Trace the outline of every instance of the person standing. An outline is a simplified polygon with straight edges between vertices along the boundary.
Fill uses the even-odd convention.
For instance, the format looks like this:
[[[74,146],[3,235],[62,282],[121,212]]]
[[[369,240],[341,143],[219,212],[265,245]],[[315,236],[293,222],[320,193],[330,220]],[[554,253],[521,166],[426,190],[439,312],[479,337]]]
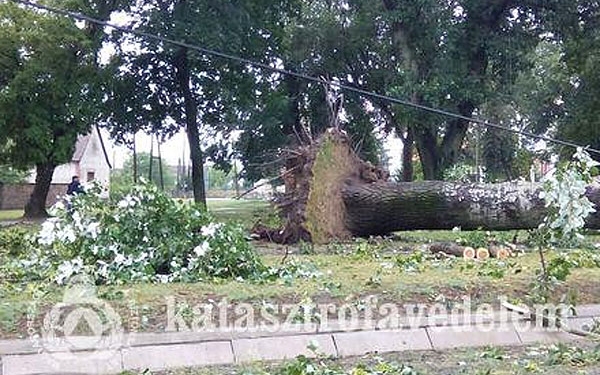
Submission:
[[[80,184],[78,176],[73,176],[72,178],[72,182],[68,185],[67,192],[68,195],[75,195],[80,193],[84,193],[84,190],[82,185]]]

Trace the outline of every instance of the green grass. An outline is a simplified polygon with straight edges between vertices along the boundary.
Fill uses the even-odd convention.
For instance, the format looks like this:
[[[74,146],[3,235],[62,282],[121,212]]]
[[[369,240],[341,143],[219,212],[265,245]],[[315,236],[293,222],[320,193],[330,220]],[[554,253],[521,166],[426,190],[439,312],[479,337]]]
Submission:
[[[268,207],[268,202],[263,200],[253,199],[226,199],[209,199],[208,202],[209,209],[218,211],[221,210],[238,210],[243,213],[244,212],[251,211],[256,208],[264,207]]]
[[[537,254],[527,254],[513,260],[514,266],[504,269],[504,277],[496,278],[480,271],[492,267],[493,263],[467,262],[459,259],[446,261],[426,260],[420,272],[408,272],[396,266],[390,269],[381,266],[386,263],[393,263],[396,256],[392,249],[376,258],[346,254],[289,255],[286,260],[314,264],[323,276],[312,279],[295,279],[290,282],[282,281],[263,283],[241,282],[232,280],[210,281],[191,284],[182,283],[166,284],[133,284],[121,286],[100,286],[97,294],[108,301],[122,316],[129,316],[132,302],[143,311],[146,321],[139,329],[148,332],[164,332],[167,316],[167,297],[172,297],[177,304],[184,304],[193,308],[209,302],[248,303],[258,308],[266,303],[273,304],[297,304],[304,300],[309,299],[316,303],[331,303],[337,306],[361,304],[367,296],[377,296],[379,303],[394,303],[403,315],[405,305],[416,303],[435,304],[441,301],[449,305],[462,303],[465,296],[470,297],[473,309],[483,303],[490,303],[495,310],[500,308],[498,297],[504,296],[511,302],[528,302],[531,284],[536,280]],[[6,317],[5,324],[0,326],[0,337],[16,337],[25,332],[27,321],[27,304],[31,299],[30,286],[15,286],[11,289],[3,289],[2,298],[5,305],[0,308],[0,317]],[[559,302],[563,295],[571,295],[579,304],[599,302],[600,290],[600,269],[576,269],[564,285],[556,290],[554,302]],[[43,304],[48,308],[62,300],[65,289],[54,286],[44,286],[47,293],[43,298]],[[272,265],[280,264],[284,257],[280,255],[263,255],[263,260]],[[229,317],[234,320],[240,315],[231,310]],[[346,248],[351,251],[356,245],[348,244]],[[193,317],[189,317],[187,324],[191,324]],[[288,317],[284,312],[279,317]]]
[[[341,303],[349,298],[358,298],[372,294],[381,295],[384,300],[406,302],[435,302],[442,294],[447,299],[460,300],[464,294],[471,294],[475,296],[474,302],[496,302],[498,296],[503,294],[512,299],[526,299],[530,283],[535,280],[537,267],[537,255],[529,254],[518,259],[514,268],[506,268],[504,277],[498,278],[487,276],[481,272],[486,266],[482,264],[475,264],[470,268],[461,260],[446,262],[427,261],[423,272],[405,272],[395,267],[390,269],[382,270],[382,263],[394,262],[392,258],[379,260],[343,255],[297,255],[286,259],[313,264],[327,276],[309,280],[296,280],[289,284],[281,282],[266,284],[258,284],[229,281],[213,283],[161,285],[136,285],[127,287],[136,299],[144,303],[153,301],[157,302],[170,291],[178,295],[189,296],[201,301],[211,296],[218,296],[233,301],[260,301],[264,299],[273,299],[295,301],[308,297],[318,301],[336,301]],[[600,286],[595,287],[595,281],[600,278],[600,269],[576,269],[563,289],[577,289],[579,302],[591,302],[599,296]],[[267,263],[278,264],[283,256],[267,255],[263,257]],[[379,275],[379,282],[373,282],[374,275]]]
[[[217,220],[221,221],[236,222],[241,224],[246,228],[250,228],[259,220],[266,224],[273,225],[277,225],[277,220],[269,202],[261,200],[250,200],[221,199],[217,200],[208,200],[208,210],[214,215]]]
[[[23,215],[23,210],[0,210],[0,221],[9,221],[16,220],[20,219]]]
[[[269,202],[261,200],[250,200],[220,199],[218,200],[208,200],[208,208],[219,220],[230,221],[237,221],[243,223],[248,223],[264,214],[271,215]],[[0,221],[19,220],[23,215],[23,210],[0,210]]]

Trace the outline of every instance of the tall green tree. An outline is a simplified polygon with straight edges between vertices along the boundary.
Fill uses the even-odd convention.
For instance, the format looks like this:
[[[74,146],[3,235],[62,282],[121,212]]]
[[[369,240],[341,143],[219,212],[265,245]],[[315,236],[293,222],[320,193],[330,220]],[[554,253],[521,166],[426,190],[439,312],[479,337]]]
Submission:
[[[580,0],[567,6],[565,10],[557,11],[554,15],[558,24],[559,35],[564,46],[564,53],[563,60],[568,68],[569,78],[567,93],[563,98],[565,105],[564,116],[559,120],[557,134],[562,138],[595,148],[600,150],[600,77],[598,73],[598,64],[600,64],[600,4],[596,1]],[[600,154],[594,152],[593,157],[600,162]]]
[[[351,54],[364,57],[356,68],[363,72],[365,85],[376,91],[402,97],[416,104],[440,108],[470,118],[488,101],[494,98],[515,77],[514,73],[524,68],[526,61],[520,57],[520,53],[536,43],[539,31],[531,29],[531,23],[526,20],[533,8],[517,6],[514,2],[501,0],[486,2],[468,0],[449,2],[430,0],[411,2],[395,0],[385,0],[370,5],[365,1],[352,1],[360,20],[371,20],[368,29],[372,36],[371,47],[376,53]],[[375,105],[385,114],[388,129],[395,129],[403,139],[408,152],[405,156],[405,164],[412,159],[410,151],[413,141],[419,156],[426,179],[440,179],[444,170],[459,160],[463,143],[470,125],[468,121],[427,114],[423,112],[376,101]],[[379,72],[369,71],[368,65],[383,66]]]
[[[517,86],[518,108],[529,130],[598,149],[600,148],[600,79],[597,70],[600,52],[600,4],[593,1],[580,0],[566,3],[548,10],[547,14],[552,32],[547,34],[542,42],[529,56],[534,66],[531,70],[524,72]],[[562,153],[572,153],[574,149],[558,146],[557,150]],[[600,155],[592,152],[591,156],[600,161]]]
[[[94,109],[88,105],[95,75],[93,64],[94,58],[89,41],[84,32],[71,20],[45,13],[27,10],[10,3],[1,3],[0,11],[0,143],[9,145],[2,150],[2,159],[17,168],[26,168],[33,165],[36,170],[36,185],[24,211],[27,217],[46,216],[45,203],[55,166],[70,161],[78,135],[87,133],[90,129],[90,119],[94,117]]]
[[[34,190],[25,208],[25,215],[29,217],[46,216],[45,202],[55,167],[71,159],[77,136],[88,133],[101,118],[99,110],[103,95],[99,89],[103,73],[98,64],[99,54],[107,34],[101,26],[89,22],[77,23],[73,19],[28,7],[27,8],[4,2],[0,6],[0,143],[11,145],[0,152],[0,157],[18,170],[34,166],[36,170],[36,181]],[[122,0],[76,0],[67,2],[49,1],[50,5],[83,12],[105,21],[117,10],[126,9],[129,2]]]
[[[224,138],[242,122],[250,110],[256,108],[255,102],[256,88],[260,81],[267,87],[270,75],[239,63],[198,53],[187,48],[144,38],[125,36],[116,43],[130,42],[139,46],[139,50],[128,53],[119,53],[115,58],[114,65],[120,67],[111,106],[111,118],[113,133],[118,136],[141,130],[162,134],[165,138],[182,128],[187,132],[192,162],[192,178],[195,201],[206,204],[203,170],[203,164],[206,158],[225,159],[223,147],[213,147],[211,140],[216,134]],[[140,5],[137,14],[139,18],[134,27],[139,30],[181,41],[270,63],[275,63],[270,47],[273,39],[280,38],[277,29],[269,27],[283,21],[281,17],[288,5],[288,1],[221,1],[173,0],[150,6]]]
[[[530,69],[531,65],[528,55],[545,36],[557,29],[554,13],[564,15],[560,1],[524,1],[496,0],[485,2],[470,0],[443,2],[435,0],[406,1],[398,0],[351,0],[342,2],[322,1],[303,2],[305,12],[300,13],[289,26],[288,39],[280,55],[286,69],[328,78],[359,88],[400,97],[417,104],[443,109],[465,117],[480,116],[488,103],[496,101],[510,103],[513,84],[521,72]],[[405,179],[411,179],[413,146],[418,153],[426,179],[440,179],[444,170],[459,161],[470,124],[468,120],[434,115],[376,99],[347,94],[345,98],[345,110],[350,121],[346,129],[352,134],[372,134],[375,129],[397,132],[405,144],[404,163]],[[323,107],[323,95],[315,94],[317,87],[300,79],[287,77],[277,87],[289,102],[276,98],[273,105],[287,124],[308,124],[317,130],[325,121],[317,117]],[[253,131],[246,144],[259,144],[253,149],[261,149],[267,141],[252,137],[259,131]],[[295,133],[283,131],[284,135]]]
[[[323,85],[288,75],[273,75],[271,80],[263,80],[256,99],[256,107],[250,111],[242,127],[243,132],[236,146],[244,163],[244,177],[254,181],[267,176],[272,177],[278,175],[283,164],[281,150],[307,143],[317,138],[334,120],[327,101],[327,91]],[[301,1],[287,17],[282,17],[278,37],[271,40],[270,50],[285,70],[348,84],[348,77],[357,84],[361,79],[355,71],[349,68],[347,61],[356,59],[357,48],[352,49],[348,45],[355,46],[365,42],[365,50],[369,50],[370,36],[364,30],[353,32],[342,21],[353,14],[344,14],[347,4],[334,1]],[[380,124],[374,116],[366,111],[367,101],[359,95],[344,92],[341,109],[346,118],[340,125],[352,139],[359,154],[364,158],[377,164],[381,146],[375,135],[375,128]]]

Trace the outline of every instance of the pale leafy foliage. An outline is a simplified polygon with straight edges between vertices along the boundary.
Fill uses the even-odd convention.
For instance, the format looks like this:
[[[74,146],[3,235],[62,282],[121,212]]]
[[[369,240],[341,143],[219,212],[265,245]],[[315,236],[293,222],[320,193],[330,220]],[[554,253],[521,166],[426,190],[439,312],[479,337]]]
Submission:
[[[600,164],[593,160],[585,150],[578,148],[574,156],[573,161],[563,168],[559,168],[556,172],[550,175],[545,179],[543,192],[540,194],[540,198],[544,199],[546,207],[550,209],[539,229],[549,229],[552,243],[558,241],[569,242],[582,237],[580,232],[585,224],[585,218],[590,214],[596,211],[593,204],[585,195],[587,188],[592,181],[592,169]]]
[[[585,194],[588,187],[592,181],[592,170],[598,165],[585,150],[578,148],[571,162],[559,168],[545,179],[544,188],[540,196],[545,202],[548,212],[543,221],[532,234],[540,255],[541,268],[540,277],[537,283],[532,286],[532,297],[539,301],[546,302],[550,297],[555,284],[566,280],[572,269],[578,265],[569,256],[568,252],[562,251],[547,264],[544,254],[547,250],[557,245],[565,247],[576,245],[583,237],[581,232],[585,225],[585,220],[589,214],[595,212],[594,206]]]
[[[77,274],[84,272],[93,276],[97,283],[152,282],[171,282],[176,281],[191,282],[213,278],[259,279],[268,271],[245,238],[243,231],[234,225],[215,222],[211,216],[198,207],[188,202],[175,200],[158,190],[155,186],[149,184],[135,187],[123,196],[108,200],[101,199],[97,188],[55,205],[52,210],[54,217],[46,221],[38,235],[37,241],[42,250],[41,255],[54,271],[54,280],[60,284]]]

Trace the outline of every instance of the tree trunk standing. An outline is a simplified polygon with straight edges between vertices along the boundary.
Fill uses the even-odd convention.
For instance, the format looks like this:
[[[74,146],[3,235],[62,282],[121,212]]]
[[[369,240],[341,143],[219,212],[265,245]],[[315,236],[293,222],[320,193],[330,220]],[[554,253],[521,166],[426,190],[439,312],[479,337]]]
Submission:
[[[198,110],[196,101],[190,87],[190,72],[187,48],[180,48],[174,58],[174,63],[176,70],[176,77],[181,94],[184,98],[186,129],[190,149],[192,176],[192,184],[195,203],[200,203],[206,207],[206,195],[204,182],[203,159],[204,159],[200,143],[199,131],[197,121]]]
[[[137,157],[136,138],[134,133],[133,137],[133,141],[132,145],[133,151],[133,180],[134,184],[138,184],[138,172]]]
[[[154,142],[154,138],[155,137],[151,136],[151,144],[149,160],[149,165],[148,180],[151,184],[153,181],[153,164],[154,158],[153,154]]]
[[[158,166],[159,170],[160,184],[161,190],[165,191],[164,190],[165,187],[164,182],[164,178],[162,162],[161,147],[161,143],[159,139],[157,137],[157,141],[158,161]]]
[[[415,58],[415,49],[410,40],[408,33],[404,30],[404,26],[401,22],[397,21],[392,24],[393,29],[392,40],[394,46],[397,54],[403,58],[405,69],[411,73],[413,81],[418,82],[425,73],[421,71],[418,61]],[[403,140],[402,165],[402,180],[406,182],[413,181],[414,177],[413,155],[414,151],[415,136],[413,126],[413,124],[407,124],[406,136]],[[388,11],[394,12],[397,11],[398,3],[390,0],[384,0],[384,5]],[[417,104],[421,103],[421,95],[416,91],[411,94],[411,102]]]
[[[233,182],[236,195],[236,197],[240,197],[239,180],[237,166],[234,160],[233,165]]]
[[[455,165],[459,159],[461,148],[466,137],[469,126],[469,121],[462,119],[456,119],[449,122],[446,128],[446,133],[443,138],[440,147],[439,145],[440,151],[437,175],[438,179],[442,179],[445,170]],[[474,110],[474,106],[469,102],[463,102],[458,105],[458,113],[463,116],[468,117],[472,117]]]
[[[25,207],[24,217],[29,218],[44,218],[48,216],[46,209],[46,202],[54,171],[56,166],[52,163],[36,164],[36,177],[34,189]]]
[[[430,129],[414,129],[415,142],[422,168],[424,180],[437,180],[441,179],[439,171],[439,161],[437,145],[437,135],[433,133]]]
[[[403,140],[402,161],[402,181],[407,182],[413,181],[414,177],[413,159],[414,147],[414,137],[412,129],[408,127],[406,136]]]

